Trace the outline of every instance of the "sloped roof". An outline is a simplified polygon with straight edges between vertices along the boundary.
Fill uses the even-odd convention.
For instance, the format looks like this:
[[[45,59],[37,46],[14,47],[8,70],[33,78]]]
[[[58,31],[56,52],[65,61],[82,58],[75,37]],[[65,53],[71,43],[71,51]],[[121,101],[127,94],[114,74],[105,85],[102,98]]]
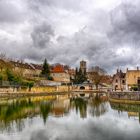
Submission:
[[[59,65],[54,66],[51,72],[54,73],[65,73],[64,66],[59,64]]]

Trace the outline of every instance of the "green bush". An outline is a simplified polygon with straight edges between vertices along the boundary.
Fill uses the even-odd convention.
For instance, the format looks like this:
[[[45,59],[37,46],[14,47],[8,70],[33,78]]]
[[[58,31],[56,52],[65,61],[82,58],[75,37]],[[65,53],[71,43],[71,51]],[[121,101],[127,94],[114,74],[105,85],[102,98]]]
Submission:
[[[21,78],[15,75],[11,70],[8,69],[6,70],[7,80],[16,84],[20,84],[22,80],[21,79]]]
[[[34,82],[33,81],[29,81],[26,80],[22,81],[22,86],[29,87],[30,90],[34,85]]]
[[[48,76],[48,80],[53,80],[53,77],[52,76]]]
[[[3,77],[0,73],[0,81],[4,80],[3,79]]]
[[[138,91],[138,86],[137,85],[133,85],[131,88],[132,91]]]

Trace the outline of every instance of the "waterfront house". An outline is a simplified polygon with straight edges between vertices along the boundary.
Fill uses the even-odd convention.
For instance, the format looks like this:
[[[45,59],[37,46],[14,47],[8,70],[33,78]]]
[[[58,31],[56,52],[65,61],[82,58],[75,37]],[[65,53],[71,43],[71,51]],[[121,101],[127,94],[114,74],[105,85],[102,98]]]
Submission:
[[[138,69],[132,70],[127,69],[126,74],[126,86],[129,91],[133,86],[136,86],[139,90],[140,88],[140,71],[138,67],[136,68]]]
[[[34,74],[35,76],[35,70],[32,66],[27,63],[25,63],[18,61],[10,61],[10,62],[13,66],[13,70],[17,73],[24,77],[29,77],[27,78],[33,77]]]
[[[11,65],[12,63],[13,69],[16,73],[18,73],[22,76],[28,78],[39,77],[42,70],[42,65],[29,63],[25,63],[20,61],[10,61]]]
[[[59,64],[58,64],[54,66],[53,67],[51,71],[51,75],[53,78],[53,80],[58,82],[65,83],[70,83],[70,75],[67,70],[65,70],[63,65]]]
[[[113,90],[117,91],[116,90],[122,91],[126,89],[126,78],[125,80],[126,76],[126,73],[123,73],[122,70],[118,70],[118,68],[116,74],[113,75],[113,77],[112,86]]]
[[[32,66],[35,71],[35,72],[34,75],[35,73],[34,77],[39,77],[42,71],[43,67],[42,65],[36,64],[31,63],[30,66]]]

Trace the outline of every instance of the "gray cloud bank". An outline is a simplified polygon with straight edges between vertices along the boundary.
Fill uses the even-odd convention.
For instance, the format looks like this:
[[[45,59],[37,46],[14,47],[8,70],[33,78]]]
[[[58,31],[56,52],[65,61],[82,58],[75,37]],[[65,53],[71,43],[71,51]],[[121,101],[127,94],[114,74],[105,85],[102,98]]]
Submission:
[[[119,3],[115,3],[115,7],[113,6],[104,7],[104,4],[101,4],[102,8],[97,6],[98,0],[91,1],[93,0],[66,0],[68,1],[62,0],[59,1],[55,0],[33,0],[29,1],[15,0],[9,2],[8,0],[0,0],[0,51],[5,52],[8,56],[13,58],[24,59],[28,61],[33,61],[40,62],[46,57],[50,63],[54,63],[59,62],[71,65],[72,66],[77,66],[80,60],[83,59],[87,60],[89,66],[98,65],[104,68],[108,71],[111,72],[117,68],[135,67],[140,65],[140,57],[138,52],[140,51],[139,43],[140,37],[139,38],[140,28],[140,2],[137,0],[132,1],[130,0],[124,0]]]

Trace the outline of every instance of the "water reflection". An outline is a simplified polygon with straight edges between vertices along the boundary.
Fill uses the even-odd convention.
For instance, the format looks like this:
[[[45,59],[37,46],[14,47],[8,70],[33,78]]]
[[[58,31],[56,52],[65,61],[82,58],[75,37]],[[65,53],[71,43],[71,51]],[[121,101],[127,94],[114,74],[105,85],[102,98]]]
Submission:
[[[128,118],[133,118],[138,120],[140,124],[140,105],[129,104],[115,103],[110,103],[112,109],[117,110],[119,114],[123,112],[127,112],[128,116]]]
[[[17,140],[94,140],[115,140],[119,139],[124,140],[135,140],[140,139],[139,130],[140,132],[140,126],[137,120],[136,121],[128,118],[139,114],[140,107],[132,105],[131,106],[127,105],[109,103],[108,101],[104,101],[100,99],[90,98],[70,98],[66,95],[67,96],[50,96],[46,97],[24,98],[16,100],[8,100],[0,104],[0,140],[8,140],[12,139]]]
[[[81,118],[85,118],[87,117],[87,113],[89,113],[94,116],[98,116],[98,117],[107,111],[107,109],[104,102],[99,101],[101,100],[96,100],[92,98],[88,100],[86,98],[86,100],[82,98],[69,99],[67,95],[65,98],[63,96],[59,96],[59,98],[57,97],[50,98],[48,99],[40,98],[40,100],[38,100],[35,98],[26,98],[15,100],[7,101],[7,103],[3,104],[0,105],[0,129],[2,129],[2,130],[6,129],[10,130],[11,127],[12,129],[12,124],[16,123],[18,130],[18,131],[22,131],[22,128],[24,128],[24,125],[22,120],[25,118],[32,118],[38,115],[40,115],[43,120],[44,124],[45,124],[49,115],[56,116],[54,117],[59,117],[66,116],[71,110],[75,110],[78,115],[80,112],[80,116]],[[87,110],[88,108],[88,112]]]
[[[74,107],[77,113],[80,113],[80,117],[82,118],[86,118],[87,117],[87,113],[89,113],[91,116],[96,117],[94,116],[99,117],[102,115],[106,112],[108,108],[107,106],[107,102],[103,101],[100,99],[90,98],[87,100],[81,98],[77,98],[75,99],[71,99],[70,101],[70,105],[73,109]]]

